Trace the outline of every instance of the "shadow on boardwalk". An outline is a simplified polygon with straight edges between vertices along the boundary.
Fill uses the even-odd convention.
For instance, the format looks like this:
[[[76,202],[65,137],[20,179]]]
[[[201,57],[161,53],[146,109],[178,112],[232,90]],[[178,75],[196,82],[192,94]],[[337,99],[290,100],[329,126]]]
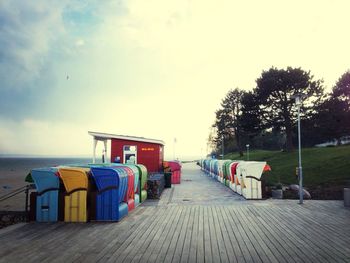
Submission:
[[[307,201],[302,207],[295,201],[281,200],[247,201],[218,182],[206,176],[193,164],[185,164],[183,172],[182,183],[166,190],[159,201],[148,201],[136,209],[119,223],[89,223],[83,224],[63,223],[45,224],[39,223],[19,224],[0,231],[0,262],[216,262],[350,262],[350,210],[344,208],[341,201]]]

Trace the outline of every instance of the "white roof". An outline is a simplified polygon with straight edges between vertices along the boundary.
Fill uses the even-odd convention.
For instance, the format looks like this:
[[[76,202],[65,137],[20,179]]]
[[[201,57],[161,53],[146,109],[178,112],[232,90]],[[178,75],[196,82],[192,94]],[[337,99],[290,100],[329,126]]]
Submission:
[[[88,131],[88,134],[92,136],[97,140],[114,139],[118,139],[125,140],[142,142],[159,144],[161,145],[165,145],[164,141],[161,140],[151,139],[146,138],[142,137],[129,136],[112,134],[97,132]]]

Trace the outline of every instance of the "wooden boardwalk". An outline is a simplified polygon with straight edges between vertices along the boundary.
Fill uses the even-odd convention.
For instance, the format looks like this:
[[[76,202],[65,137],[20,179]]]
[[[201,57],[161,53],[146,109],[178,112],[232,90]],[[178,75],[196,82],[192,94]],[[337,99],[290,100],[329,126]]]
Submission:
[[[350,210],[344,208],[342,202],[334,201],[306,201],[302,207],[295,201],[274,200],[256,201],[246,201],[215,180],[205,176],[193,164],[184,165],[182,184],[166,190],[159,201],[148,201],[136,209],[119,223],[88,223],[84,224],[68,223],[31,223],[14,226],[0,230],[0,262],[203,262],[350,262]]]

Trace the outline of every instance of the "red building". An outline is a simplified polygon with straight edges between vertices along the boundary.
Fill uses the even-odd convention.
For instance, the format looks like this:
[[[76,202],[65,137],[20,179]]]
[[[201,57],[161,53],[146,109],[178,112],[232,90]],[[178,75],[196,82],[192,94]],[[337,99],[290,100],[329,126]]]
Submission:
[[[95,164],[96,150],[96,146],[98,141],[104,142],[104,152],[107,153],[107,141],[111,139],[111,148],[110,152],[111,162],[113,162],[119,159],[121,163],[129,163],[142,164],[146,166],[149,172],[158,172],[162,170],[162,165],[164,158],[164,142],[160,140],[150,139],[139,137],[109,134],[105,133],[96,132],[92,132],[88,132],[93,138],[93,161]]]

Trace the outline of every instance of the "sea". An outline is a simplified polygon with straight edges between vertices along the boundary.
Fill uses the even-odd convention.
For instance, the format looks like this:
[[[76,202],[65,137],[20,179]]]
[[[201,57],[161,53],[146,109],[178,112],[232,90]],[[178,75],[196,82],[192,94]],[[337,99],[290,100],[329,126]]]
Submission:
[[[63,157],[0,157],[0,166],[3,170],[3,168],[12,169],[21,168],[21,169],[25,168],[30,169],[43,167],[47,167],[75,163],[73,164],[80,163],[90,163],[92,162],[92,158]]]

